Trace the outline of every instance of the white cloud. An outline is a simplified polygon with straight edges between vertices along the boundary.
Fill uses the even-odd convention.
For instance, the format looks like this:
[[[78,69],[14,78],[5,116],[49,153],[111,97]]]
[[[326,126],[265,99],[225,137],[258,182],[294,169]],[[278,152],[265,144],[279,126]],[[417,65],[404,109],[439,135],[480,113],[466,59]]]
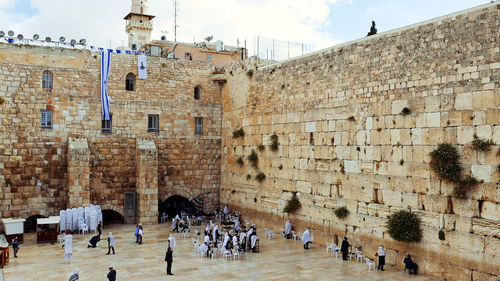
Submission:
[[[177,40],[185,42],[200,41],[208,35],[214,35],[214,39],[224,40],[226,44],[235,45],[238,37],[242,43],[247,38],[247,46],[251,52],[253,36],[261,36],[275,39],[292,41],[316,45],[316,49],[330,46],[338,42],[328,33],[319,30],[328,25],[329,5],[340,0],[213,0],[209,1],[195,0],[180,0],[180,11],[178,19],[178,31]],[[28,19],[12,15],[7,15],[5,11],[17,0],[0,0],[0,30],[13,30],[17,33],[23,33],[26,37],[30,37],[37,32],[41,37],[50,36],[55,39],[61,36],[71,39],[86,38],[89,43],[105,47],[109,47],[111,41],[112,48],[122,44],[122,40],[126,44],[127,37],[124,31],[125,23],[123,18],[130,10],[131,0],[31,0],[32,7],[38,10],[38,14]],[[160,38],[162,30],[168,30],[168,39],[173,40],[173,0],[149,0],[149,13],[155,15],[154,24],[153,38]]]

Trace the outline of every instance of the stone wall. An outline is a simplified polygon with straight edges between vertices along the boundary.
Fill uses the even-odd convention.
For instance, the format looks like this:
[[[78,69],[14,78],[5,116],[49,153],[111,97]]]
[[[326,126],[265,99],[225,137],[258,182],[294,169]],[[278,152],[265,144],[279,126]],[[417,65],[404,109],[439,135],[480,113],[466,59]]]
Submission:
[[[0,96],[6,101],[0,107],[0,217],[27,217],[34,214],[55,215],[61,209],[72,207],[68,203],[68,152],[68,139],[72,137],[86,139],[90,153],[89,165],[90,203],[104,206],[123,214],[124,192],[136,192],[136,139],[147,138],[155,142],[158,149],[158,191],[161,201],[174,194],[196,197],[203,194],[207,213],[218,205],[218,194],[220,179],[221,113],[221,93],[219,84],[212,81],[214,65],[202,62],[182,61],[153,57],[148,57],[148,80],[136,79],[136,91],[125,91],[125,78],[128,73],[137,74],[137,56],[114,54],[111,59],[109,84],[110,106],[113,115],[112,134],[101,132],[100,73],[100,54],[96,52],[24,45],[0,44]],[[53,129],[42,129],[40,125],[40,109],[53,110]],[[47,69],[54,75],[53,90],[49,92],[41,90],[42,73]],[[159,114],[159,132],[148,132],[148,114]],[[194,135],[194,117],[204,117],[203,135]],[[202,90],[201,100],[194,100],[194,86],[200,86]]]
[[[294,192],[300,199],[303,207],[290,217],[298,232],[311,225],[313,235],[319,243],[346,235],[372,259],[380,243],[388,249],[388,264],[400,266],[405,252],[411,252],[423,272],[448,280],[497,280],[500,273],[500,173],[498,169],[500,162],[500,41],[500,4],[494,3],[456,14],[344,44],[296,59],[265,66],[252,61],[232,66],[227,84],[223,90],[223,144],[221,204],[227,204],[267,227],[280,227],[288,217],[281,210]],[[481,183],[470,191],[466,199],[458,199],[453,196],[453,185],[444,182],[429,168],[430,154],[440,143],[450,143],[459,148],[464,174],[476,177]],[[423,233],[422,241],[418,243],[399,243],[388,236],[385,226],[388,216],[400,209],[410,209],[421,218]],[[469,144],[475,136],[495,142],[489,152],[478,152]],[[259,152],[258,169],[250,167],[246,157],[262,143],[266,150]],[[351,213],[343,221],[334,216],[333,209],[344,205]],[[279,151],[271,151],[269,136],[275,133],[279,138]],[[232,131],[241,126],[245,132],[245,138],[232,138]],[[259,171],[267,177],[260,183],[254,179]],[[445,241],[437,239],[441,228],[447,236]],[[243,168],[235,162],[240,156],[245,160]]]

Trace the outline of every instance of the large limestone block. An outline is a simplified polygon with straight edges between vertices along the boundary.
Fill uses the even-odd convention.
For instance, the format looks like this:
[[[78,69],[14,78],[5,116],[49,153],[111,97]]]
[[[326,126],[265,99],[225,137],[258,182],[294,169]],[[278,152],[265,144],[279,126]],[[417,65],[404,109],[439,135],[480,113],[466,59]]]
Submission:
[[[449,198],[447,196],[433,195],[422,195],[422,201],[423,207],[426,210],[433,212],[442,213],[448,213],[449,211],[449,201],[448,203]]]
[[[477,200],[453,198],[452,197],[453,212],[456,214],[463,217],[474,217],[479,215],[479,203]]]
[[[408,100],[397,100],[392,102],[392,108],[391,112],[393,115],[400,114],[405,107],[408,107]]]
[[[492,166],[488,165],[472,165],[471,168],[472,174],[477,180],[487,182],[491,182],[492,176]]]
[[[482,205],[481,213],[481,217],[487,219],[493,220],[500,221],[500,203],[491,202],[489,201],[484,201]]]
[[[455,99],[455,109],[457,110],[461,110],[472,109],[472,93],[462,93],[457,95]]]

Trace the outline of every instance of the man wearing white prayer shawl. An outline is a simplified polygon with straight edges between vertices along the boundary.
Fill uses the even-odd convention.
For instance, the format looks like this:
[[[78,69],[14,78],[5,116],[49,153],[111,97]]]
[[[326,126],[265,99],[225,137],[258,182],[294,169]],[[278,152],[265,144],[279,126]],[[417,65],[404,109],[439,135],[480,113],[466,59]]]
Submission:
[[[233,249],[236,251],[238,251],[238,246],[239,246],[238,242],[238,238],[237,235],[235,235],[232,237]]]
[[[251,246],[252,252],[256,252],[257,251],[256,247],[256,243],[258,238],[257,235],[253,235],[251,238]]]
[[[227,249],[229,240],[230,240],[228,233],[226,232],[223,243],[223,248],[226,249]]]
[[[108,251],[107,255],[109,255],[111,251],[112,248],[113,254],[115,254],[115,250],[114,247],[115,243],[115,239],[111,232],[110,231],[108,238]]]
[[[69,280],[70,281],[79,281],[79,271],[81,271],[77,268],[74,268],[74,269],[70,275]]]
[[[174,236],[171,233],[168,239],[169,243],[169,246],[173,249],[174,249],[176,244],[176,240]]]
[[[205,243],[207,242],[203,243],[200,247],[201,254],[206,254],[207,257],[209,257],[209,247],[207,243]]]
[[[229,213],[229,209],[226,205],[224,208],[224,212],[223,210],[224,214],[224,218],[225,220],[228,215]]]
[[[205,235],[208,235],[210,232],[210,228],[209,224],[207,224],[205,230]]]
[[[176,215],[175,220],[180,220],[180,219],[179,215]]]
[[[71,234],[70,235],[68,230],[67,233],[64,239],[65,258],[65,263],[67,264],[69,260],[72,265],[73,242],[73,238]]]
[[[309,228],[303,233],[301,241],[304,243],[304,249],[309,249],[309,244],[311,243],[310,234],[310,228]]]
[[[291,224],[289,220],[287,220],[286,224],[285,222],[285,226],[284,233],[286,238],[289,239],[291,238],[291,232],[292,228]]]
[[[253,228],[250,228],[247,233],[247,244],[250,251],[251,248],[251,237],[253,232]]]
[[[242,231],[240,235],[240,247],[244,252],[246,249],[246,233]]]
[[[210,239],[208,235],[206,235],[205,238],[204,243],[206,243],[210,244]]]

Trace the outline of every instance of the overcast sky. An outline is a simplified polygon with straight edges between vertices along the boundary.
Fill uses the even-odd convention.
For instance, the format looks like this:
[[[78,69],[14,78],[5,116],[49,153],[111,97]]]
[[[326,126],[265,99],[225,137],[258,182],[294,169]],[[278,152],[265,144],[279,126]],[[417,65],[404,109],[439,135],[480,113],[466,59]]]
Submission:
[[[254,38],[257,36],[279,40],[305,43],[308,51],[320,49],[366,36],[372,20],[376,21],[378,32],[386,31],[490,2],[489,0],[209,0],[177,0],[180,4],[177,40],[185,42],[201,41],[206,36],[213,35],[215,40],[222,40],[227,44],[236,46],[238,38],[242,44],[246,40],[251,55],[254,51]],[[88,44],[105,47],[116,47],[127,44],[123,18],[131,9],[131,0],[0,0],[0,30],[6,31],[11,30],[30,38],[36,33],[43,37],[50,36],[54,39],[64,36],[69,39],[87,38]],[[159,39],[163,31],[168,31],[167,38],[173,41],[173,0],[149,0],[149,13],[155,15],[154,23],[153,39]]]

